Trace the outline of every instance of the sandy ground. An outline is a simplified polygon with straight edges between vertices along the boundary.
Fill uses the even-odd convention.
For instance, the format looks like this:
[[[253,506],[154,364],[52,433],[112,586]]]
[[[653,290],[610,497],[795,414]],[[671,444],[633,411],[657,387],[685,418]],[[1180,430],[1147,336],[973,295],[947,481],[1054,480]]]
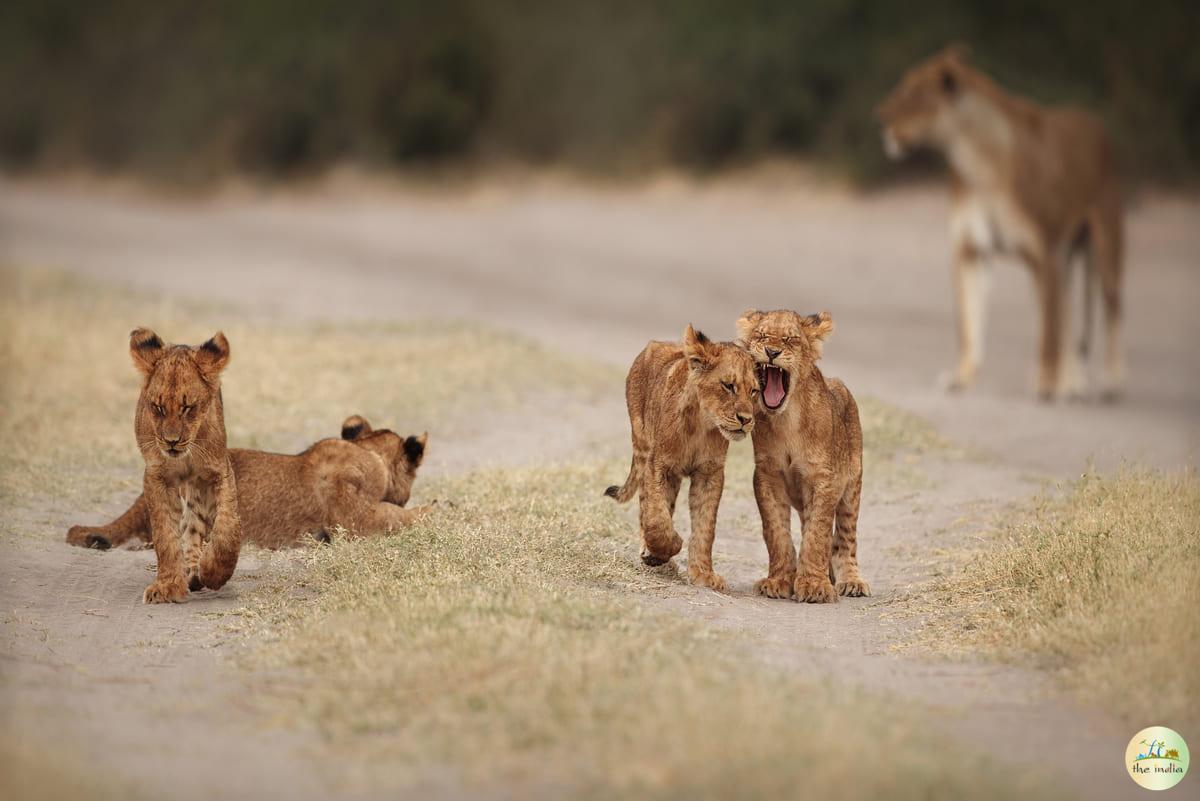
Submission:
[[[674,337],[689,320],[722,337],[744,306],[831,309],[839,327],[826,350],[826,373],[842,376],[859,395],[871,394],[916,412],[981,458],[928,461],[924,489],[869,489],[860,527],[863,569],[881,599],[893,597],[928,575],[939,554],[1048,479],[1069,478],[1092,460],[1107,468],[1127,459],[1170,467],[1191,461],[1200,441],[1200,378],[1193,350],[1200,328],[1192,307],[1200,294],[1200,201],[1149,200],[1131,212],[1127,331],[1128,393],[1120,404],[1037,404],[1031,394],[1035,327],[1028,279],[1016,265],[997,264],[988,335],[989,354],[979,386],[963,396],[945,397],[934,380],[954,359],[944,195],[939,189],[910,189],[863,197],[799,182],[729,182],[699,187],[668,180],[638,189],[587,189],[554,180],[419,192],[335,181],[317,191],[166,199],[145,193],[71,183],[10,183],[0,186],[0,264],[53,266],[108,281],[241,303],[255,313],[306,317],[414,319],[468,317],[521,331],[565,349],[624,365],[649,337]],[[61,745],[157,796],[212,797],[212,786],[191,765],[217,770],[228,798],[250,797],[267,785],[298,798],[321,798],[356,787],[346,768],[311,757],[318,743],[306,732],[264,734],[243,707],[253,687],[212,678],[229,638],[208,611],[229,610],[263,567],[252,554],[228,588],[181,607],[147,609],[138,603],[151,561],[149,554],[86,552],[60,543],[67,524],[119,511],[123,498],[107,509],[53,510],[24,522],[44,536],[2,545],[0,668],[16,690],[0,695],[4,729]],[[1132,730],[1067,699],[1043,674],[1007,666],[932,662],[890,650],[905,628],[862,600],[813,608],[759,599],[748,594],[765,561],[751,507],[724,505],[716,558],[731,595],[673,586],[647,602],[748,634],[754,658],[817,678],[833,676],[955,711],[957,734],[1025,770],[1052,747],[1057,759],[1040,767],[1085,798],[1125,798],[1134,794],[1119,757]],[[530,461],[604,443],[628,447],[618,387],[613,401],[592,409],[572,409],[531,435],[528,414],[499,416],[432,453],[427,469],[454,472],[479,464]]]

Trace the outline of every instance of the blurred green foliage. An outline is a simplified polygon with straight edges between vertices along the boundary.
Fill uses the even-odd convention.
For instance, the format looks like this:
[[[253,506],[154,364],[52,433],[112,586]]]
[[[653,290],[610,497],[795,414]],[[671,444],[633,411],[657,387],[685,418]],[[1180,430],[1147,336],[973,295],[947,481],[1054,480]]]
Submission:
[[[1011,89],[1045,102],[1078,101],[1107,117],[1131,176],[1159,181],[1191,181],[1200,171],[1200,2],[1143,0],[1010,0],[1003,2],[820,0],[260,0],[7,0],[0,10],[0,157],[9,167],[78,164],[202,177],[235,168],[272,175],[314,169],[338,160],[407,164],[496,157],[625,173],[667,162],[706,171],[772,154],[813,156],[867,182],[887,174],[871,110],[909,65],[953,40],[971,43],[977,63]]]

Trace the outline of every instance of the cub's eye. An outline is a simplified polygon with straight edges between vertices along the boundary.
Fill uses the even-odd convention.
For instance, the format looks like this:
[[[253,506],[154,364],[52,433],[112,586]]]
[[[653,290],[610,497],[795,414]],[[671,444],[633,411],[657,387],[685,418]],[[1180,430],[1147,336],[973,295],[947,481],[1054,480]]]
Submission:
[[[165,410],[162,406],[158,404],[154,404],[152,407],[154,412],[156,416],[161,417],[165,416]]]
[[[193,409],[195,408],[195,404],[183,404],[181,411],[182,415],[186,416],[190,414]]]
[[[750,393],[751,397],[756,397],[759,395],[759,391],[757,387],[752,386]]]
[[[731,394],[736,394],[736,383],[730,383],[722,382],[722,386]]]

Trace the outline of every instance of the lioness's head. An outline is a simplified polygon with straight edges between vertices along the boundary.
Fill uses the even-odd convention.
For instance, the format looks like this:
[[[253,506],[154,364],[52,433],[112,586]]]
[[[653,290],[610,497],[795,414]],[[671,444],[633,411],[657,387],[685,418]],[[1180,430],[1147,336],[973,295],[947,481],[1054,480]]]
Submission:
[[[736,325],[739,340],[755,361],[761,409],[769,414],[780,414],[787,408],[793,385],[807,375],[820,357],[823,343],[835,328],[829,312],[803,316],[789,310],[782,310],[766,312],[751,309],[744,312]]]
[[[684,332],[684,352],[689,368],[688,380],[694,387],[699,399],[701,411],[726,439],[733,441],[741,440],[752,431],[754,423],[755,403],[758,387],[754,374],[753,363],[746,352],[733,344],[713,342],[689,325]]]
[[[169,458],[179,458],[188,454],[215,404],[218,414],[220,410],[220,374],[227,364],[230,356],[229,345],[223,333],[219,332],[200,346],[167,345],[154,331],[139,327],[130,334],[130,350],[135,366],[142,372],[144,379],[135,417],[135,426],[140,450],[148,456],[159,452]]]
[[[403,437],[388,429],[374,430],[366,419],[358,415],[353,415],[342,422],[341,439],[351,441],[379,455],[388,467],[389,485],[383,500],[401,506],[408,502],[417,471],[423,460],[427,442],[427,433]]]
[[[896,87],[876,109],[876,115],[881,124],[884,148],[889,157],[898,160],[914,149],[923,146],[941,147],[947,144],[956,122],[956,109],[968,79],[967,50],[963,45],[952,45],[909,69]]]

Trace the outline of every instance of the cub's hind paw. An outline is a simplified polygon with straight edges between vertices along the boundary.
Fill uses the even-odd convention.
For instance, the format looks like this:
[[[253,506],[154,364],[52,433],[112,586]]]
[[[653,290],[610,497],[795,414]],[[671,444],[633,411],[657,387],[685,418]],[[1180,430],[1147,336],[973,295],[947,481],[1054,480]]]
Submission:
[[[690,583],[696,586],[706,587],[719,592],[727,592],[727,585],[723,577],[710,570],[704,571],[698,570],[694,571],[689,568],[689,579]]]
[[[797,577],[794,587],[796,600],[800,602],[815,603],[829,603],[837,601],[838,595],[832,583],[824,576],[817,577]]]
[[[157,580],[147,587],[143,596],[143,602],[147,604],[168,603],[182,603],[188,598],[188,586],[185,580],[180,578],[173,580]]]
[[[869,584],[865,580],[861,578],[851,579],[840,581],[836,584],[837,593],[842,596],[851,597],[871,596],[871,592]]]
[[[754,588],[756,593],[771,598],[790,599],[793,594],[793,582],[792,577],[786,577],[765,578],[756,582]]]

